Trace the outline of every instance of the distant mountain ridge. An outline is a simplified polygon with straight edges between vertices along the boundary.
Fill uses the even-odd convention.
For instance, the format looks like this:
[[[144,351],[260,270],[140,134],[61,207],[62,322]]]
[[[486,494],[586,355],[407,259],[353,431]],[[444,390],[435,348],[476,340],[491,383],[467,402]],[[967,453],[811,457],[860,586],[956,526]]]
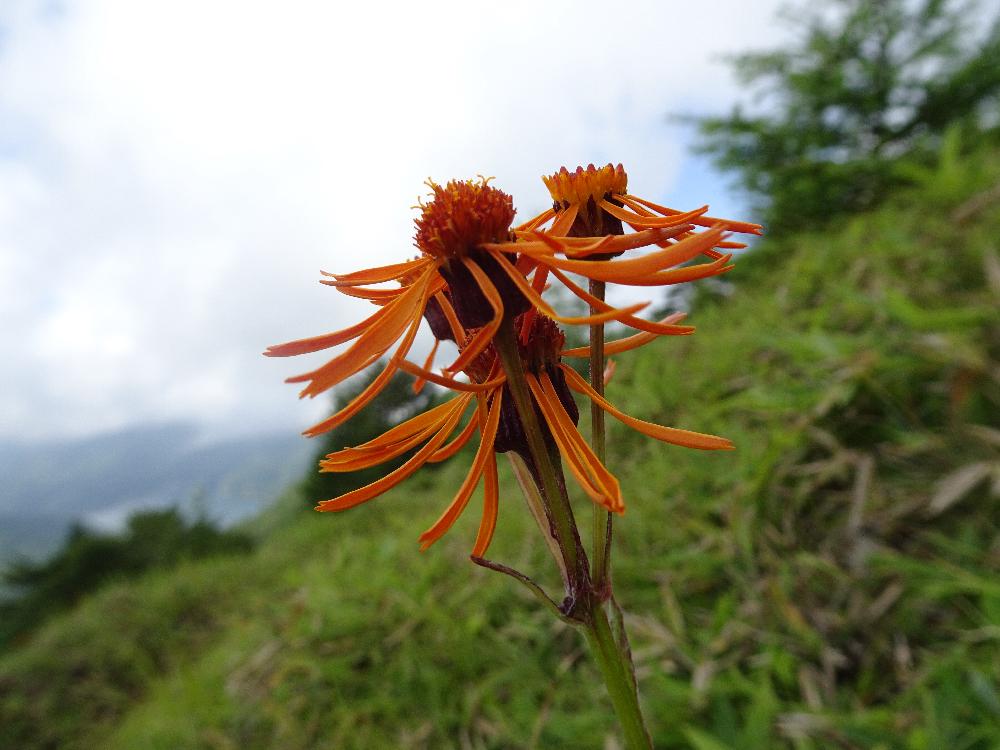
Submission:
[[[116,529],[135,510],[176,505],[226,526],[256,513],[275,498],[283,488],[302,475],[314,446],[293,432],[270,433],[210,442],[201,440],[196,426],[181,422],[133,427],[87,438],[26,443],[0,439],[0,564],[20,554],[35,558],[52,551],[75,520],[97,528]]]

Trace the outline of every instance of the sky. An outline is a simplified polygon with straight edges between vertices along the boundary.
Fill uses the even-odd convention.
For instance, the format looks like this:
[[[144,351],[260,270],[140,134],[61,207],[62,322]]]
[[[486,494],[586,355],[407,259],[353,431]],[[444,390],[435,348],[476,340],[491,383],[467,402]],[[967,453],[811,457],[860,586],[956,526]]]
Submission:
[[[281,429],[304,429],[330,409],[327,398],[302,401],[284,378],[313,368],[324,356],[280,360],[260,356],[266,345],[338,329],[357,321],[372,309],[317,283],[320,269],[341,272],[412,258],[413,207],[427,180],[494,176],[494,185],[512,194],[522,221],[550,203],[539,175],[580,164],[624,163],[631,192],[684,210],[712,202],[715,214],[747,219],[722,177],[688,152],[692,134],[669,114],[726,112],[740,93],[723,55],[777,44],[783,31],[773,23],[778,2],[656,2],[478,2],[364,3],[149,0],[1,0],[0,5],[0,369],[0,438],[26,440],[84,436],[142,423],[185,420],[218,437]]]

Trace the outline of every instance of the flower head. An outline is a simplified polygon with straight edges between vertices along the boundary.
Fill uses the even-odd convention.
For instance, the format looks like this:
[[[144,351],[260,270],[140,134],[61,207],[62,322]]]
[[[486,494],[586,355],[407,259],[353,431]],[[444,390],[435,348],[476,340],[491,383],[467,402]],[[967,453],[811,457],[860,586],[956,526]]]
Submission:
[[[489,185],[489,179],[482,178],[478,181],[449,181],[444,187],[430,180],[426,183],[432,190],[429,202],[419,201],[421,214],[415,221],[417,231],[414,238],[416,246],[426,255],[447,261],[460,259],[473,253],[485,242],[501,242],[510,239],[510,229],[515,213],[512,196]]]
[[[569,224],[565,232],[568,236],[598,236],[623,234],[622,221],[601,209],[600,201],[615,201],[614,196],[626,192],[627,176],[621,164],[614,166],[610,164],[598,169],[591,164],[585,169],[579,166],[573,173],[563,167],[553,175],[541,177],[553,200],[553,213],[564,215]]]
[[[365,407],[388,383],[411,348],[422,319],[426,318],[438,340],[450,338],[462,345],[462,353],[451,366],[451,372],[459,371],[489,343],[490,337],[504,311],[504,306],[523,309],[528,304],[489,254],[478,249],[484,243],[510,240],[510,223],[514,215],[511,197],[481,181],[449,182],[444,187],[431,182],[431,199],[421,203],[415,240],[421,254],[413,260],[346,274],[325,273],[322,282],[346,295],[368,300],[380,308],[360,323],[338,331],[269,347],[264,353],[269,356],[292,356],[326,349],[351,342],[345,350],[314,370],[289,378],[287,382],[306,383],[299,396],[314,397],[378,361],[395,346],[384,369],[362,393],[336,413],[305,431],[312,437],[334,428]],[[482,328],[473,341],[458,340],[468,328]],[[395,283],[396,287],[371,286]],[[461,315],[465,316],[464,324],[457,321]]]
[[[627,175],[621,163],[616,166],[611,164],[598,168],[591,164],[585,169],[579,166],[573,173],[563,166],[556,174],[541,177],[554,200],[566,209],[572,204],[582,204],[608,198],[615,194],[622,194],[626,192],[627,182]]]
[[[415,221],[417,231],[414,239],[417,246],[426,255],[435,259],[438,270],[448,284],[452,304],[460,322],[466,329],[487,326],[496,316],[495,306],[498,299],[504,313],[518,315],[531,305],[499,266],[496,259],[481,249],[484,244],[509,242],[512,238],[510,228],[515,212],[511,196],[489,185],[489,179],[481,177],[479,181],[451,181],[442,186],[432,181],[426,183],[432,190],[430,202],[419,202],[421,214]],[[485,289],[470,266],[471,262],[485,274],[493,289]],[[496,297],[492,300],[488,291],[496,291]]]
[[[598,169],[591,163],[586,169],[579,167],[572,171],[564,167],[552,175],[541,177],[554,202],[553,208],[535,217],[519,229],[538,229],[552,219],[556,219],[549,228],[548,233],[559,236],[594,236],[623,233],[623,223],[637,230],[672,227],[689,223],[704,227],[718,227],[730,232],[760,234],[761,225],[705,216],[707,206],[688,212],[684,212],[659,205],[627,193],[627,175],[622,165],[609,164]],[[717,246],[729,249],[745,247],[741,242],[722,242]],[[687,235],[681,234],[674,241],[684,239]]]

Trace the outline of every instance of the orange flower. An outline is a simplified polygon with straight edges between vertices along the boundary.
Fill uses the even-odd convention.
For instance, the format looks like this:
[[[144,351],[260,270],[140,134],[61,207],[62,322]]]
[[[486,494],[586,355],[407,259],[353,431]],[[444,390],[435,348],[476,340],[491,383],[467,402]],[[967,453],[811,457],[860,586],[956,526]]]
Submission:
[[[554,200],[553,207],[516,228],[515,234],[521,241],[517,247],[526,254],[533,254],[548,246],[552,257],[565,256],[537,266],[532,286],[542,289],[550,272],[574,294],[600,312],[611,307],[572,282],[565,272],[577,273],[591,280],[633,286],[656,286],[676,284],[722,274],[732,270],[731,257],[715,248],[730,250],[745,247],[744,243],[727,240],[727,232],[759,234],[760,225],[705,216],[706,206],[686,213],[655,204],[627,193],[627,176],[622,166],[608,165],[597,169],[593,165],[570,172],[564,167],[557,173],[542,178]],[[690,327],[663,328],[634,317],[619,316],[615,319],[637,329],[660,334],[682,334],[694,332]],[[620,261],[610,260],[624,250],[651,245],[661,248],[644,256]],[[703,254],[712,262],[678,267]],[[525,261],[521,266],[526,275],[536,267]],[[625,236],[623,223],[638,231]],[[697,233],[694,226],[708,227],[708,231]],[[657,230],[663,233],[658,238],[649,234]],[[542,305],[538,307],[547,314],[552,313]]]
[[[336,472],[354,471],[379,465],[421,446],[404,465],[373,483],[317,505],[319,511],[343,511],[371,500],[400,483],[424,465],[452,457],[468,442],[478,427],[480,443],[468,474],[453,499],[435,523],[419,537],[424,550],[446,533],[464,510],[480,481],[484,476],[484,509],[472,556],[483,557],[491,541],[498,516],[498,490],[495,452],[517,451],[531,463],[521,426],[495,349],[490,345],[466,365],[467,383],[432,373],[404,359],[399,368],[460,392],[458,396],[395,427],[367,443],[329,454],[321,463],[321,471]],[[520,331],[520,355],[525,367],[528,386],[548,432],[578,485],[593,501],[619,514],[625,509],[618,480],[602,463],[575,426],[579,415],[569,388],[581,393],[628,426],[660,441],[703,450],[731,449],[733,444],[723,438],[660,426],[625,415],[597,393],[570,368],[559,362],[565,336],[550,319],[522,314],[517,325],[531,327]],[[463,416],[474,403],[476,412],[464,429],[458,430]]]
[[[443,186],[430,182],[432,200],[420,203],[421,215],[417,218],[415,242],[422,254],[414,260],[346,274],[327,274],[323,282],[350,296],[367,299],[381,308],[357,325],[327,334],[267,348],[266,356],[289,356],[318,351],[353,341],[348,348],[315,370],[287,379],[306,383],[299,397],[318,395],[378,361],[396,344],[385,368],[362,393],[335,414],[304,431],[312,437],[340,425],[371,401],[387,384],[409,352],[431,299],[449,322],[461,350],[458,358],[445,369],[449,373],[459,372],[489,345],[504,315],[516,315],[533,306],[563,323],[586,324],[615,320],[655,333],[687,333],[692,329],[654,323],[633,317],[647,302],[620,309],[604,304],[594,316],[562,317],[540,297],[546,275],[536,272],[533,285],[525,279],[525,269],[544,268],[563,278],[562,270],[579,273],[608,273],[640,283],[671,283],[692,276],[693,269],[663,270],[696,255],[719,239],[721,231],[699,235],[643,258],[590,270],[597,262],[573,259],[599,251],[616,252],[664,241],[685,231],[686,226],[650,229],[621,237],[556,239],[539,235],[539,241],[515,241],[509,227],[515,213],[510,195],[492,187],[484,177],[478,181],[452,181]],[[694,278],[722,271],[724,260],[716,268],[694,273]],[[386,282],[398,282],[399,288],[371,287]],[[475,332],[466,340],[465,331],[471,329]]]
[[[314,397],[377,361],[399,342],[382,371],[367,388],[341,410],[305,431],[308,436],[318,435],[340,425],[371,401],[388,383],[409,351],[428,306],[444,315],[456,335],[464,336],[453,309],[459,306],[455,288],[448,289],[445,275],[465,273],[472,277],[474,290],[466,288],[461,303],[479,291],[478,278],[484,274],[477,266],[476,247],[482,242],[507,240],[514,211],[510,197],[482,182],[451,182],[444,188],[430,182],[434,198],[421,206],[415,241],[422,254],[414,260],[347,274],[327,274],[324,282],[345,294],[370,300],[381,308],[360,323],[340,331],[270,347],[264,353],[269,356],[291,356],[326,349],[353,340],[350,347],[315,370],[288,379],[288,382],[307,382],[299,397]],[[488,325],[481,330],[474,341],[466,342],[461,355],[449,368],[456,372],[487,345],[503,311],[503,300],[493,284],[483,285],[480,298],[492,315]],[[396,281],[400,288],[374,288],[369,285]]]
[[[757,235],[761,233],[762,225],[706,216],[707,205],[690,212],[684,212],[656,204],[627,192],[627,175],[622,165],[607,165],[597,169],[591,163],[586,169],[579,167],[572,173],[563,166],[556,174],[541,177],[554,201],[553,207],[521,226],[518,230],[537,230],[550,220],[556,219],[547,231],[556,236],[621,234],[623,222],[636,230],[671,227],[689,223],[704,227],[716,227],[733,232]],[[736,249],[746,247],[744,242],[721,242],[717,247]],[[690,235],[682,234],[672,241],[680,241]],[[710,257],[719,258],[723,254],[707,252]],[[608,227],[612,231],[600,231]]]

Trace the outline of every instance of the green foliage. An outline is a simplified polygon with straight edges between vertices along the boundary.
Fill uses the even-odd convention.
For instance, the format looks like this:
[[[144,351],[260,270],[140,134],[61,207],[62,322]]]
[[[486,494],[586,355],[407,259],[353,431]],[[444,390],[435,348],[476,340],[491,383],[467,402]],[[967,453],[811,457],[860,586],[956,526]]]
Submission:
[[[103,588],[65,616],[43,626],[27,645],[0,657],[0,748],[90,748],[106,746],[103,740],[118,719],[141,702],[151,684],[161,676],[172,673],[215,641],[223,629],[232,626],[232,614],[254,612],[257,589],[238,585],[250,568],[255,586],[268,591],[279,585],[273,570],[255,563],[257,556],[239,556],[183,563],[169,571],[155,571],[138,582],[120,582]]]
[[[909,180],[936,150],[949,127],[963,131],[971,142],[985,130],[997,131],[1000,107],[1000,18],[988,19],[971,4],[960,5],[946,0],[883,0],[839,0],[793,17],[798,33],[790,48],[736,55],[732,65],[742,82],[757,92],[752,109],[737,105],[728,116],[697,118],[701,137],[700,151],[711,154],[717,166],[737,174],[739,185],[758,201],[758,216],[772,233],[826,225],[844,215],[872,208]]]
[[[620,478],[629,510],[616,526],[615,585],[626,614],[643,699],[657,748],[987,750],[1000,746],[1000,505],[995,489],[1000,449],[1000,327],[995,313],[1000,292],[1000,195],[993,195],[1000,153],[984,150],[927,168],[953,173],[827,232],[768,239],[735,269],[731,296],[702,298],[690,319],[699,330],[622,356],[608,396],[627,412],[663,423],[725,435],[737,442],[736,452],[707,454],[656,444],[613,422],[609,426],[610,464]],[[419,472],[398,489],[348,513],[321,515],[289,513],[250,556],[187,565],[103,590],[45,626],[26,645],[0,658],[0,746],[14,748],[290,748],[598,748],[612,746],[612,711],[578,634],[555,620],[522,588],[467,561],[478,521],[474,501],[446,538],[422,555],[416,540],[451,498],[471,459],[465,451],[434,473]],[[507,473],[502,471],[500,527],[490,555],[555,587],[557,575]],[[590,506],[578,496],[578,516],[586,520]]]
[[[218,555],[250,552],[252,545],[250,537],[238,532],[220,530],[206,520],[187,522],[175,508],[137,513],[130,518],[125,534],[117,536],[95,533],[79,525],[73,527],[61,549],[43,562],[24,561],[12,564],[3,574],[3,581],[15,594],[0,604],[0,649],[9,647],[14,639],[35,628],[47,618],[71,606],[88,594],[113,580],[135,577],[150,569],[171,567],[183,560],[191,560]]]

